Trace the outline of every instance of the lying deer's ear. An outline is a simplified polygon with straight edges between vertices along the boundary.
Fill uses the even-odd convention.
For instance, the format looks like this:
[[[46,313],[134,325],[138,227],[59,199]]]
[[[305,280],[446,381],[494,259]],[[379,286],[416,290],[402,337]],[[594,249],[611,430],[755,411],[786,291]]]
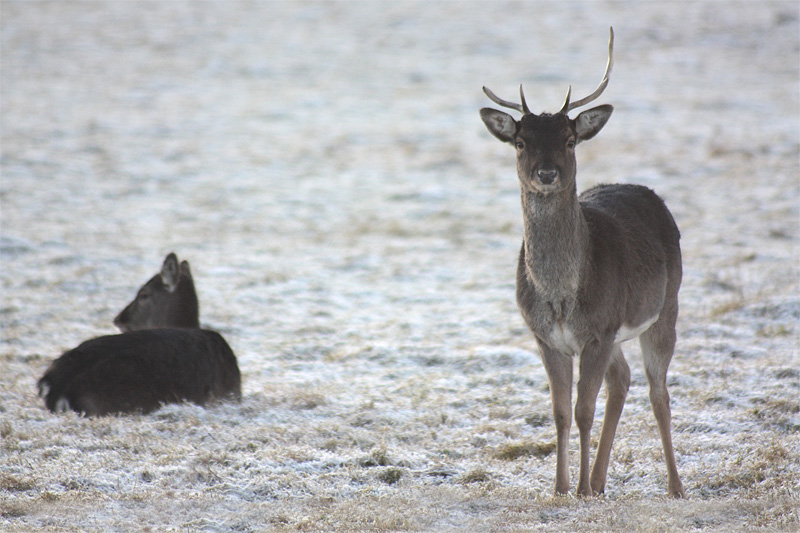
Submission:
[[[180,263],[180,274],[186,276],[190,278],[192,277],[189,262],[185,260]]]
[[[166,257],[162,266],[161,273],[162,280],[168,291],[172,292],[177,284],[179,277],[179,267],[177,257],[174,253],[170,253]]]
[[[577,135],[577,142],[585,141],[592,138],[601,130],[611,116],[614,107],[610,105],[602,105],[597,107],[587,110],[579,114],[574,121]]]
[[[509,114],[490,108],[484,108],[480,110],[480,115],[487,128],[495,137],[504,142],[510,143],[514,144],[514,137],[517,132],[517,123]]]

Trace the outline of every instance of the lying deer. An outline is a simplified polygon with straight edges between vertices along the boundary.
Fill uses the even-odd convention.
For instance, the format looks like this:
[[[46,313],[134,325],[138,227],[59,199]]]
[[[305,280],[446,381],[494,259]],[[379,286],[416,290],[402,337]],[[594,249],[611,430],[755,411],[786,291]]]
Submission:
[[[568,438],[572,421],[571,406],[574,355],[580,359],[575,417],[580,439],[579,495],[588,496],[604,492],[612,443],[630,384],[630,371],[620,347],[622,342],[639,337],[650,388],[650,400],[660,433],[667,469],[669,495],[683,498],[684,490],[677,471],[670,430],[671,416],[666,379],[676,340],[676,323],[682,271],[679,228],[661,198],[648,188],[637,185],[600,185],[577,195],[575,145],[594,137],[603,128],[614,108],[606,104],[584,111],[571,120],[567,113],[598,98],[607,85],[613,62],[613,28],[610,34],[606,72],[598,88],[586,98],[570,102],[571,87],[560,112],[535,115],[529,109],[520,85],[521,105],[503,100],[484,87],[484,92],[494,103],[523,113],[519,122],[504,112],[488,108],[480,109],[481,118],[493,136],[516,147],[517,173],[521,188],[524,234],[517,271],[517,303],[523,317],[536,338],[549,380],[557,438],[556,494],[569,492]],[[598,392],[605,378],[607,393],[606,410],[595,461],[590,475],[590,435]]]
[[[87,416],[97,416],[133,412],[148,413],[167,403],[190,402],[203,405],[220,400],[241,398],[241,380],[236,358],[226,341],[216,332],[199,328],[197,298],[188,262],[179,263],[174,253],[170,253],[163,263],[162,270],[142,287],[135,299],[113,320],[123,333],[91,339],[66,352],[52,363],[38,383],[39,394],[50,411],[61,412],[71,409]]]

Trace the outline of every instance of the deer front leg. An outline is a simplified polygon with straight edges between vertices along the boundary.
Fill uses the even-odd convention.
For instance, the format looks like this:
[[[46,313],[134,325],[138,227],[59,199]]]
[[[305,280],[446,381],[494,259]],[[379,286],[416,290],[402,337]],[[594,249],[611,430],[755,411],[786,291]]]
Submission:
[[[547,346],[542,342],[538,342],[549,381],[554,420],[557,432],[557,458],[555,492],[559,494],[565,494],[569,492],[569,436],[572,419],[571,404],[573,362],[571,357],[560,353]]]
[[[617,425],[619,421],[630,384],[630,370],[625,360],[619,345],[615,345],[612,351],[611,359],[605,378],[607,394],[605,414],[599,443],[591,476],[591,484],[594,494],[604,493],[611,450]]]
[[[580,468],[579,483],[577,492],[579,496],[594,496],[590,480],[590,464],[591,432],[595,411],[597,397],[610,361],[613,339],[602,341],[595,341],[586,346],[580,356],[580,374],[577,389],[577,399],[575,409],[575,419],[578,427],[580,440]]]

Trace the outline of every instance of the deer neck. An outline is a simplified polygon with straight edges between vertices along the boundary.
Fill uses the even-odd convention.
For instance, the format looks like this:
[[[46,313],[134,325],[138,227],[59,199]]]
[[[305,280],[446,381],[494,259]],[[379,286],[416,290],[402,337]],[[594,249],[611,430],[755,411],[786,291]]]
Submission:
[[[525,262],[528,281],[535,287],[536,293],[550,303],[557,318],[566,316],[574,307],[582,274],[587,260],[588,238],[588,229],[575,191],[566,191],[545,196],[523,190],[522,201],[524,224],[524,240]]]

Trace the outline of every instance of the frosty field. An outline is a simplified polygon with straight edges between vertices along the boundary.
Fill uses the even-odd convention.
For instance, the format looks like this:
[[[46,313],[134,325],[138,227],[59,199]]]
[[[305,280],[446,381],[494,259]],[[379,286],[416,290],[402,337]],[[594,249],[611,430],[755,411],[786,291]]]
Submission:
[[[800,524],[800,9],[795,1],[589,2],[1,1],[0,10],[0,531],[525,531],[624,530],[637,531],[798,531]],[[612,103],[616,111],[598,137],[577,147],[579,188],[606,182],[644,183],[662,195],[681,229],[684,267],[678,344],[669,375],[676,457],[688,499],[666,499],[666,472],[637,342],[624,345],[633,380],[612,452],[606,495],[590,499],[553,496],[555,434],[546,374],[514,301],[516,261],[523,231],[513,149],[496,141],[480,121],[478,109],[491,105],[480,86],[512,100],[521,82],[534,112],[558,110],[569,84],[580,97],[592,91],[603,73],[609,25],[616,33],[614,73],[599,103]],[[50,361],[87,338],[116,332],[111,321],[171,251],[190,261],[200,299],[202,324],[222,332],[237,354],[243,379],[243,402],[206,408],[172,405],[148,415],[92,419],[48,413],[34,388]],[[572,490],[577,483],[578,438],[572,425]],[[595,421],[598,437],[605,396],[601,391]]]

